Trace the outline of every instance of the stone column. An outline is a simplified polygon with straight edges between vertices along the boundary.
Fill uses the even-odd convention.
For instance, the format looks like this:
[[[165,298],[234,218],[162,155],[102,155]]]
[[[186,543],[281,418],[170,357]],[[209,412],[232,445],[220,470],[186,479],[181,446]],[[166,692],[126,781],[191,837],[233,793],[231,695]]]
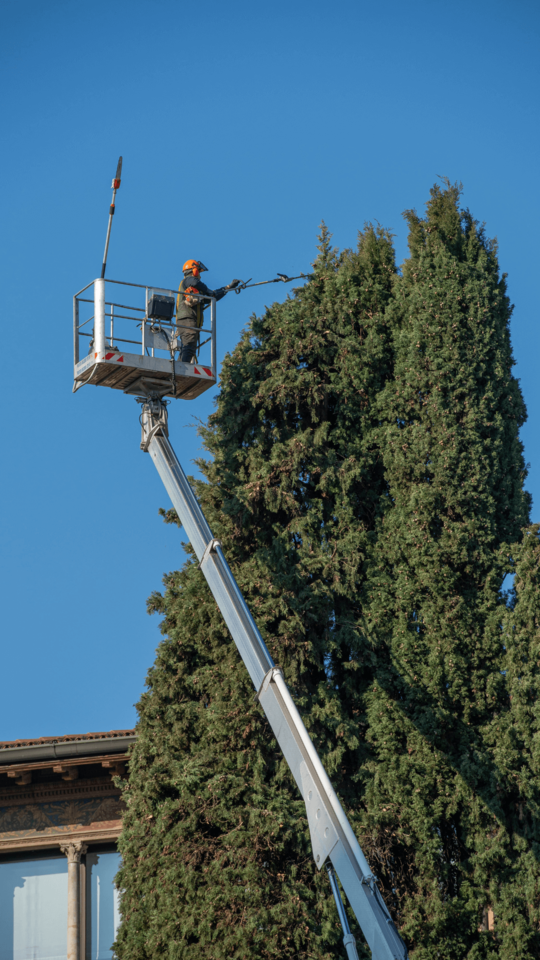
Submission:
[[[80,960],[80,870],[81,856],[85,854],[88,848],[86,844],[79,842],[69,842],[60,846],[61,851],[67,856],[68,862],[68,910],[67,933],[67,960]]]

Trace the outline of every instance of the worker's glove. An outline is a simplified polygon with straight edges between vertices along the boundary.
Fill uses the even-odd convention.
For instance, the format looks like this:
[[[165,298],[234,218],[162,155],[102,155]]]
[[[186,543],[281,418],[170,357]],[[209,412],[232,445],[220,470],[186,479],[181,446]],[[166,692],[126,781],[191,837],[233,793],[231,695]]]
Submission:
[[[233,279],[233,281],[228,285],[228,289],[233,289],[237,287],[242,281],[241,281],[237,279]]]

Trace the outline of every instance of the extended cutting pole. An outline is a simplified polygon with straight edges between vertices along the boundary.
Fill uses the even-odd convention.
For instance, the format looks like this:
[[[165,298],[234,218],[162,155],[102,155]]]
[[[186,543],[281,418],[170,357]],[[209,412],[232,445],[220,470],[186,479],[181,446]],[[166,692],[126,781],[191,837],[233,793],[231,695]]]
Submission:
[[[111,231],[113,217],[115,212],[115,201],[117,190],[119,189],[121,181],[122,161],[122,156],[120,156],[117,167],[116,175],[112,182],[113,193],[109,213],[109,217],[104,254],[101,272],[101,280],[105,277],[106,264]]]
[[[389,914],[367,862],[287,687],[281,669],[275,665],[224,556],[220,541],[214,538],[198,502],[169,441],[166,404],[158,397],[138,400],[142,403],[141,423],[142,431],[141,448],[150,454],[197,556],[201,568],[254,685],[258,698],[305,802],[314,858],[319,871],[329,859],[344,890],[372,953],[373,960],[407,960],[407,951]],[[350,960],[356,960],[356,951],[353,938],[345,943]]]
[[[262,285],[279,282],[287,283],[297,279],[307,279],[306,275],[302,273],[301,275],[294,277],[288,277],[287,275],[278,273],[277,277],[266,281],[251,283],[250,280],[239,283],[234,289],[234,293],[239,294],[243,290]]]

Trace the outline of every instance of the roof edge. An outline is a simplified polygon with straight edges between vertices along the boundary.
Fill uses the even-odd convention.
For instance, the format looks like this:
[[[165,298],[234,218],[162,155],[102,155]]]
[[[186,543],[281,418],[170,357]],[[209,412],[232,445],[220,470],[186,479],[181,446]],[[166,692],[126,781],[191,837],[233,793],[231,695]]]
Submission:
[[[138,737],[134,733],[129,735],[110,737],[102,737],[90,740],[73,740],[61,742],[15,747],[6,747],[0,750],[0,766],[20,762],[30,762],[34,760],[64,758],[76,756],[86,757],[106,753],[117,753],[126,752]]]

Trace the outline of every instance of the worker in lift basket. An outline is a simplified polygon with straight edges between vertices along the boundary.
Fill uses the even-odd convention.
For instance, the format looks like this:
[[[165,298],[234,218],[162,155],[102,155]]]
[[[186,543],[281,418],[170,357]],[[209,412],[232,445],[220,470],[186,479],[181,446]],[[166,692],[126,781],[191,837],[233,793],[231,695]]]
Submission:
[[[180,283],[176,306],[177,333],[181,343],[179,360],[190,364],[196,352],[199,336],[198,330],[203,326],[203,311],[208,304],[194,295],[203,295],[220,300],[230,290],[238,286],[241,281],[235,279],[228,285],[214,291],[208,288],[200,278],[200,273],[207,270],[202,262],[191,259],[185,262],[183,266],[184,279]]]

